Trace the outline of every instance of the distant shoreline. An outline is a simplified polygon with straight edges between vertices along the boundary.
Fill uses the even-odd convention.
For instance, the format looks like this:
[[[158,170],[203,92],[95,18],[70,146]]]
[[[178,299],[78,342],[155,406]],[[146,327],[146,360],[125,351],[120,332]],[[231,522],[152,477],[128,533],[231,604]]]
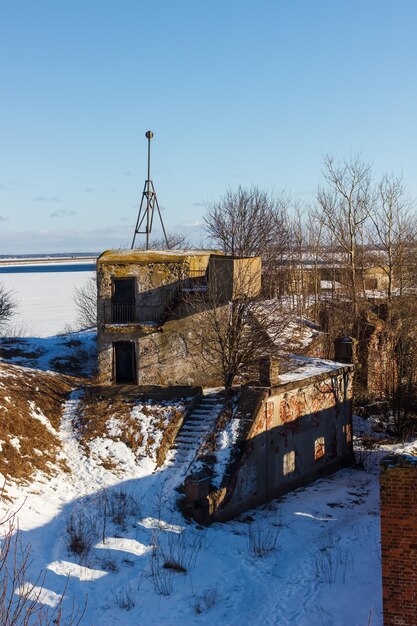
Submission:
[[[75,265],[86,264],[90,265],[95,263],[99,255],[94,253],[90,254],[80,254],[56,256],[52,255],[24,256],[25,255],[15,256],[4,256],[0,257],[0,267],[11,267],[37,265],[39,266],[46,265]]]

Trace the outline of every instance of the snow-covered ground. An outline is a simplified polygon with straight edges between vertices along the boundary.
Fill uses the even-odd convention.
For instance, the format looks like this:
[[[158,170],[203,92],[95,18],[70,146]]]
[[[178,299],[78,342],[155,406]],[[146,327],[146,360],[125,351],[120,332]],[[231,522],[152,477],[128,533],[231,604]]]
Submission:
[[[0,274],[0,283],[14,292],[18,303],[17,313],[12,322],[12,326],[27,336],[44,337],[63,332],[65,328],[74,324],[76,314],[74,300],[75,288],[83,286],[96,273],[88,271],[81,271],[75,272],[69,271],[57,272],[22,273]]]
[[[181,471],[171,456],[158,471],[152,458],[144,457],[139,461],[123,443],[97,439],[90,456],[86,456],[73,430],[73,418],[78,402],[78,391],[74,393],[67,403],[60,433],[64,456],[71,471],[47,479],[40,476],[28,487],[8,487],[8,492],[15,495],[23,541],[31,547],[30,581],[35,583],[41,570],[46,573],[44,584],[44,602],[53,606],[64,592],[64,616],[72,610],[73,603],[86,608],[81,624],[86,626],[204,624],[236,625],[251,624],[312,626],[345,626],[382,625],[378,461],[383,452],[375,450],[364,454],[364,469],[345,469],[225,524],[215,524],[206,529],[185,520],[176,505],[179,495],[176,489],[181,480]],[[88,548],[86,553],[78,556],[68,548],[76,526],[83,526]],[[100,460],[104,448],[123,463],[123,476],[103,466]],[[119,520],[112,513],[121,502],[126,502],[125,513]],[[370,429],[372,422],[357,418],[357,431]],[[177,571],[179,564],[187,571]]]
[[[124,625],[219,624],[240,626],[244,624],[353,626],[382,625],[377,464],[369,462],[368,471],[346,469],[226,524],[216,524],[207,529],[186,522],[175,506],[177,478],[169,462],[157,472],[149,458],[138,464],[128,449],[117,451],[124,456],[124,480],[83,454],[72,431],[71,420],[77,401],[76,393],[68,403],[61,431],[65,455],[72,472],[48,480],[40,479],[28,487],[15,491],[23,505],[18,515],[24,542],[32,546],[31,582],[35,582],[40,569],[45,571],[45,602],[52,604],[58,600],[66,585],[64,611],[70,611],[73,601],[79,606],[87,605],[81,624],[107,626]],[[70,520],[84,523],[87,534],[92,532],[91,547],[85,556],[77,557],[68,550]],[[120,525],[104,514],[104,503],[117,502],[121,494],[130,501],[130,510]],[[180,562],[187,571],[182,573],[162,567],[168,561]]]
[[[145,456],[139,460],[125,444],[108,438],[94,441],[89,457],[77,440],[73,420],[79,398],[75,391],[67,403],[59,435],[63,445],[62,454],[71,472],[60,471],[54,478],[38,475],[31,484],[20,487],[9,485],[7,490],[13,497],[24,544],[31,546],[30,582],[37,583],[45,572],[43,599],[45,605],[54,606],[63,593],[64,618],[71,612],[73,603],[81,609],[87,604],[80,626],[192,625],[196,624],[288,626],[382,626],[378,462],[381,452],[373,450],[363,456],[365,469],[346,469],[246,514],[236,521],[214,525],[205,529],[185,520],[176,505],[180,495],[176,489],[181,482],[181,467],[170,457],[158,471],[153,459]],[[62,273],[1,275],[0,281],[14,288],[21,302],[20,314],[28,325],[29,335],[52,335],[74,320],[73,289],[88,279],[87,273]],[[30,347],[39,354],[31,363],[23,356],[22,364],[47,368],[62,350],[73,350],[73,341],[50,337],[46,340],[29,340]],[[87,546],[86,552],[78,556],[68,548],[76,530],[85,535]],[[123,474],[102,463],[103,455],[122,462]],[[356,425],[356,432],[370,427],[371,422],[360,419]],[[93,333],[77,336],[93,345]],[[185,573],[170,568],[181,564]],[[400,446],[384,446],[390,451]]]

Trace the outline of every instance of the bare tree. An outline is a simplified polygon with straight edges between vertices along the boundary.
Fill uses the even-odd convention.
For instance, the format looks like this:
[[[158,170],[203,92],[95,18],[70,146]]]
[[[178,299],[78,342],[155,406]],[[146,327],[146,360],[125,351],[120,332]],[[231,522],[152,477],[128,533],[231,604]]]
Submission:
[[[30,546],[23,546],[22,534],[16,527],[15,519],[16,513],[6,513],[0,521],[0,526],[4,529],[1,536],[0,555],[0,623],[5,626],[79,626],[84,615],[86,604],[82,610],[73,605],[70,615],[66,618],[63,617],[63,602],[66,589],[65,585],[60,599],[53,610],[43,604],[45,592],[43,585],[44,578],[40,573],[35,582],[29,582],[30,555],[31,551]],[[4,487],[0,496],[0,499],[4,494]]]
[[[290,235],[289,231],[287,211],[290,200],[284,196],[275,196],[254,186],[248,189],[239,186],[236,191],[228,190],[224,196],[210,207],[204,219],[205,229],[215,246],[219,246],[226,254],[241,256],[261,256],[263,260],[263,283],[264,291],[272,296],[277,289],[277,284],[281,276],[282,262],[287,250]]]
[[[398,177],[385,175],[379,183],[376,196],[376,200],[369,214],[371,222],[371,235],[377,249],[373,254],[376,264],[385,272],[388,281],[387,290],[388,302],[392,303],[394,284],[394,280],[398,284],[400,296],[402,294],[409,273],[407,267],[410,256],[414,256],[415,229],[415,218],[410,214],[414,203],[406,196],[402,179]]]
[[[191,338],[197,353],[223,382],[227,390],[231,388],[236,379],[244,380],[257,375],[260,359],[272,353],[276,353],[278,349],[273,342],[280,337],[291,316],[281,308],[279,300],[263,300],[260,295],[261,280],[260,268],[254,272],[251,264],[242,264],[238,271],[234,271],[234,279],[232,285],[227,279],[219,260],[219,272],[212,269],[209,273],[209,284],[207,289],[189,293],[185,298],[193,314]],[[246,258],[242,261],[252,261]]]
[[[363,267],[363,227],[371,209],[372,199],[370,168],[358,155],[348,160],[344,160],[340,163],[332,156],[325,156],[323,176],[327,184],[318,189],[317,198],[319,206],[317,216],[324,228],[337,245],[333,258],[346,273],[348,292],[352,305],[354,317],[358,316],[358,285]]]
[[[314,212],[310,209],[307,214],[305,227],[307,232],[305,237],[308,251],[308,261],[311,268],[311,281],[314,300],[314,307],[313,316],[316,321],[319,319],[321,284],[321,275],[320,268],[323,260],[322,241],[322,236],[323,226],[322,222],[315,219]]]
[[[15,315],[17,307],[17,301],[15,296],[12,290],[8,290],[3,284],[0,284],[0,326],[9,321]]]
[[[79,329],[94,328],[97,324],[97,289],[96,278],[95,276],[88,279],[83,286],[75,288],[74,299],[76,310],[76,324]]]
[[[178,250],[190,248],[190,244],[189,240],[186,235],[171,232],[167,232],[167,236],[168,244],[164,237],[158,238],[150,242],[150,249],[155,250],[164,250],[169,249],[171,250],[178,249]]]
[[[293,309],[296,310],[300,320],[305,313],[308,304],[309,296],[312,286],[312,274],[307,263],[308,256],[307,237],[304,212],[300,206],[295,206],[290,222],[290,244],[288,248],[287,258],[289,287],[289,291],[291,295]]]

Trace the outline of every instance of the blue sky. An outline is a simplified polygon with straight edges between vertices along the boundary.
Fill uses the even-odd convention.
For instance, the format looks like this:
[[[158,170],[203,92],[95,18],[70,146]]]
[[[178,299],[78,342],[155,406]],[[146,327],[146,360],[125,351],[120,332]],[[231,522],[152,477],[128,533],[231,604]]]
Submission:
[[[198,244],[204,206],[220,197],[228,187],[256,184],[268,190],[285,190],[300,202],[312,202],[321,176],[322,161],[326,152],[344,157],[360,151],[373,164],[376,178],[385,171],[403,174],[410,195],[417,196],[416,54],[417,4],[414,0],[256,0],[147,0],[25,0],[0,0],[0,44],[1,84],[0,115],[0,254],[100,250],[115,246],[130,246],[146,172],[146,129],[154,130],[152,176],[168,229],[188,233]]]

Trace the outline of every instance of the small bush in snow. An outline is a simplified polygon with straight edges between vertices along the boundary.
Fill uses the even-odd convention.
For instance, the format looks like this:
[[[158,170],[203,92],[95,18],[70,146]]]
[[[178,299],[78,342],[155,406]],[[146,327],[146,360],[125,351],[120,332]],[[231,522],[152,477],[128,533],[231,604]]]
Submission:
[[[78,557],[83,562],[87,561],[92,549],[98,538],[96,520],[87,514],[82,510],[77,510],[71,514],[67,521],[66,529],[67,535],[67,543],[69,551]]]
[[[329,534],[325,541],[314,555],[314,569],[316,577],[319,582],[330,584],[336,582],[337,578],[341,578],[342,582],[345,583],[347,573],[353,570],[353,562],[351,552],[347,549],[340,545],[339,540]]]
[[[139,507],[135,498],[124,490],[120,490],[108,492],[106,491],[101,492],[96,496],[89,500],[89,505],[92,504],[96,510],[97,523],[100,528],[100,533],[103,544],[105,544],[109,522],[111,522],[115,525],[119,526],[122,530],[126,530],[127,524],[127,518],[139,515]]]
[[[129,583],[123,584],[123,586],[116,590],[112,591],[113,598],[117,606],[123,610],[128,610],[132,609],[135,605],[135,595]]]
[[[139,505],[133,496],[121,489],[111,494],[109,498],[109,512],[112,522],[125,529],[127,517],[139,516]]]
[[[178,572],[186,572],[194,568],[197,557],[205,542],[205,533],[188,531],[185,530],[180,533],[167,533],[167,538],[166,545],[161,549],[165,568],[169,568]]]
[[[249,552],[251,556],[264,558],[279,547],[277,542],[279,531],[279,527],[272,527],[265,524],[251,524],[248,529],[247,539]]]
[[[48,593],[43,587],[44,576],[40,573],[33,583],[29,581],[33,573],[31,569],[31,547],[24,545],[22,534],[15,525],[15,514],[6,512],[0,520],[1,533],[0,550],[0,625],[5,626],[30,626],[64,626],[63,617],[63,605],[67,584],[65,584],[59,600],[55,607],[48,607],[44,599]],[[65,626],[79,626],[82,621],[86,607],[86,603],[83,609],[79,608],[74,604],[70,614],[65,617]],[[4,494],[0,489],[0,501]]]
[[[108,554],[103,558],[101,560],[101,565],[103,569],[109,572],[116,573],[119,571],[119,566],[117,560],[114,558],[109,554]]]
[[[173,574],[171,569],[162,568],[160,559],[150,554],[149,557],[150,572],[150,576],[155,592],[161,595],[168,596],[172,593],[173,589]]]

